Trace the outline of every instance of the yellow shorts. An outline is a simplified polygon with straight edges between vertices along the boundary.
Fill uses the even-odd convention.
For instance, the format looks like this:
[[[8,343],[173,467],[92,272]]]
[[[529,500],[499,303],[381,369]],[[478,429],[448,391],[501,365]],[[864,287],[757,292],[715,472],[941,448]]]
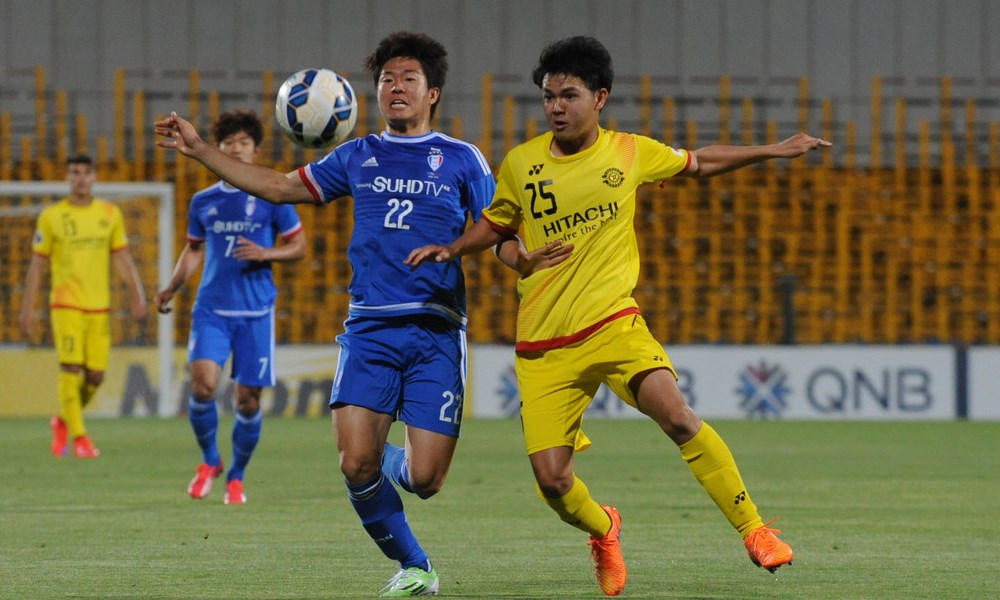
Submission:
[[[53,335],[60,364],[83,365],[87,370],[104,371],[108,368],[111,345],[110,317],[108,312],[85,312],[73,309],[51,309],[51,320]]]
[[[636,407],[636,401],[628,384],[636,375],[653,369],[666,368],[676,375],[671,362],[661,344],[653,337],[641,316],[636,314],[622,317],[609,323],[583,341],[552,350],[533,352],[518,352],[515,361],[521,403],[521,414],[525,443],[528,454],[555,447],[569,446],[580,452],[590,446],[590,442],[582,430],[583,415],[602,383],[607,384],[611,390],[631,406]]]

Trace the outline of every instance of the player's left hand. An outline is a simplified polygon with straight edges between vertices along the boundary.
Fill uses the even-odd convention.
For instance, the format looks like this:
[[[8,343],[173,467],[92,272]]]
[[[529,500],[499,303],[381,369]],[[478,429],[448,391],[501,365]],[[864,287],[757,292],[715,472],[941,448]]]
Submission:
[[[447,246],[433,244],[413,249],[403,263],[411,268],[415,268],[427,261],[444,262],[451,260],[454,256]]]
[[[574,244],[566,244],[560,239],[530,252],[526,251],[523,246],[519,249],[517,260],[517,270],[522,278],[529,276],[541,270],[553,267],[567,260],[571,255],[574,248]]]
[[[778,157],[791,158],[795,158],[813,149],[830,147],[833,143],[821,138],[812,136],[804,132],[800,132],[780,142],[776,146]]]
[[[266,250],[251,240],[242,236],[238,236],[236,246],[233,251],[233,257],[239,260],[254,261],[262,261],[267,259]]]

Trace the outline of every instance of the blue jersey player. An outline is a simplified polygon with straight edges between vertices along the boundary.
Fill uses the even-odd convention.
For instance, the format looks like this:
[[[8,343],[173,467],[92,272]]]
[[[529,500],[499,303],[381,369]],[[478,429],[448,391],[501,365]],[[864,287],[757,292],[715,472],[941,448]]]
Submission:
[[[210,493],[212,481],[224,471],[216,441],[218,415],[214,397],[224,364],[232,354],[232,377],[236,381],[237,411],[232,434],[233,462],[229,468],[224,503],[239,504],[247,502],[243,487],[243,474],[260,437],[262,416],[260,408],[261,388],[274,385],[274,306],[277,294],[272,275],[271,262],[300,260],[306,253],[306,241],[299,218],[292,206],[272,204],[222,181],[195,194],[190,202],[187,241],[167,287],[156,297],[159,311],[169,313],[172,296],[205,262],[193,311],[188,348],[192,385],[187,414],[204,457],[187,489],[191,498],[202,499]],[[262,137],[262,123],[251,111],[236,110],[223,113],[213,125],[213,134],[222,153],[238,162],[253,163]],[[276,247],[278,237],[286,242]]]
[[[340,464],[349,497],[367,533],[387,557],[399,562],[400,569],[381,592],[388,597],[437,594],[439,578],[407,523],[399,493],[392,484],[425,499],[442,489],[459,436],[465,390],[466,359],[464,282],[459,262],[437,264],[428,269],[412,270],[403,263],[412,247],[449,242],[465,229],[468,219],[477,220],[496,187],[489,166],[475,147],[431,130],[430,123],[441,97],[447,66],[445,48],[426,35],[401,31],[385,37],[366,60],[365,69],[372,75],[386,132],[345,143],[324,158],[287,174],[232,159],[202,140],[190,122],[174,114],[156,123],[157,144],[194,158],[227,181],[255,196],[279,203],[325,203],[347,195],[354,198],[354,229],[348,255],[354,272],[350,288],[351,300],[331,401]],[[562,261],[554,244],[528,254],[516,238],[502,241],[497,251],[502,261],[523,274]],[[406,450],[385,443],[392,423],[398,418],[406,424]]]

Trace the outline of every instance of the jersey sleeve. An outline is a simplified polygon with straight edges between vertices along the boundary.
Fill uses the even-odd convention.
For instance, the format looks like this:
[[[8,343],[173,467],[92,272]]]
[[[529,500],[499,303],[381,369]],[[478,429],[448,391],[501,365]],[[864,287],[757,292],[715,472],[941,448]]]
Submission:
[[[187,236],[188,241],[200,242],[205,240],[207,235],[204,225],[198,217],[197,210],[197,195],[192,200],[189,206],[189,214]]]
[[[522,218],[522,213],[517,191],[517,183],[511,163],[509,153],[502,163],[492,203],[483,211],[483,215],[494,227],[507,232],[515,232],[519,229]]]
[[[300,232],[303,228],[301,221],[293,205],[283,204],[277,206],[275,213],[275,219],[276,229],[285,240],[290,239]]]
[[[676,149],[646,136],[637,135],[638,154],[643,174],[642,181],[647,182],[658,181],[672,177],[684,171],[690,163],[691,158],[689,152],[683,149]]]
[[[39,255],[47,257],[51,255],[53,241],[51,211],[46,210],[41,213],[37,222],[32,245],[32,252]]]
[[[116,205],[110,205],[110,209],[112,221],[110,244],[110,251],[115,252],[123,249],[128,246],[128,241],[125,229],[124,217],[120,208]]]
[[[318,205],[328,203],[337,198],[351,194],[350,182],[347,165],[349,156],[356,147],[357,139],[337,147],[320,160],[298,168],[299,177],[309,190],[313,198],[314,203]]]

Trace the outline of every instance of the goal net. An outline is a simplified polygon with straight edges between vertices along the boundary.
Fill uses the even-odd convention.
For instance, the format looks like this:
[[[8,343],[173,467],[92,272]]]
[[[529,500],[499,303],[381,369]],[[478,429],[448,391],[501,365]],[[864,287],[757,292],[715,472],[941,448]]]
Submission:
[[[177,373],[173,314],[159,315],[155,307],[155,295],[168,281],[173,268],[175,236],[174,185],[165,183],[139,182],[135,183],[95,183],[92,195],[118,204],[122,210],[131,253],[139,272],[149,306],[149,312],[144,322],[136,322],[130,317],[128,287],[114,271],[111,276],[112,288],[111,325],[112,341],[111,362],[102,385],[86,413],[104,416],[171,416],[177,413],[176,400]],[[19,319],[34,230],[40,211],[69,194],[67,181],[25,182],[0,181],[0,292],[0,358],[4,363],[3,383],[0,387],[0,416],[48,416],[57,410],[56,388],[58,366],[52,339],[48,305],[49,280],[45,277],[35,308],[39,316],[41,337],[31,341],[20,332]]]

